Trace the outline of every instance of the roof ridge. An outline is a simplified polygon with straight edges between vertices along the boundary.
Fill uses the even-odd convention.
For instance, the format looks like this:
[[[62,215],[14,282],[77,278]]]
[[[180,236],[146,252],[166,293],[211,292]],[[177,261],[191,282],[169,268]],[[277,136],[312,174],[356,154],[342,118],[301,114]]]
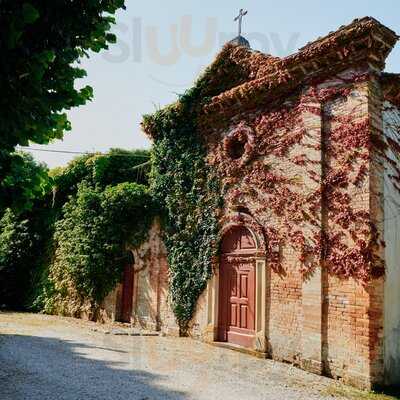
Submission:
[[[268,93],[273,97],[276,90],[281,87],[279,91],[283,93],[285,87],[292,90],[309,79],[314,79],[319,76],[340,72],[347,68],[363,63],[373,70],[382,71],[384,67],[386,58],[399,38],[395,32],[387,28],[374,18],[365,17],[361,19],[355,19],[351,24],[343,26],[336,31],[305,46],[296,53],[281,59],[272,60],[264,66],[255,66],[252,78],[213,97],[210,103],[204,106],[204,112],[208,114],[214,110],[218,110],[225,107],[229,107],[232,113],[237,105],[242,107],[248,102],[250,108],[258,97],[256,93],[263,93],[262,97]]]
[[[327,35],[319,37],[316,40],[308,42],[308,43],[297,50],[299,51],[288,56],[289,57],[298,53],[318,43],[328,39],[332,37],[339,36],[343,32],[350,30],[355,27],[361,25],[366,22],[371,22],[378,27],[383,28],[389,33],[390,33],[398,39],[400,38],[394,31],[384,25],[379,21],[373,17],[368,16],[360,18],[356,18],[350,23],[346,25],[342,25],[335,31],[330,31]]]

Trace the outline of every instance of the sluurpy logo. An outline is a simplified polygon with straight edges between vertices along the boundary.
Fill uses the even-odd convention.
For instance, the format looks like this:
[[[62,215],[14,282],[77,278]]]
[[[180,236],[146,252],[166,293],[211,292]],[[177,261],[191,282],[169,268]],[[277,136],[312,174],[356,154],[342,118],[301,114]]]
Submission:
[[[202,33],[196,39],[196,45],[194,38],[193,19],[192,15],[183,15],[174,23],[167,28],[144,24],[142,18],[136,17],[132,19],[130,24],[123,22],[118,23],[113,29],[118,38],[117,43],[101,56],[109,63],[122,63],[127,62],[140,63],[144,60],[160,67],[172,67],[187,57],[198,59],[201,70],[209,60],[210,54],[214,54],[226,43],[238,36],[238,32],[225,32],[219,29],[218,19],[214,17],[208,17],[204,20]],[[282,34],[275,32],[264,33],[253,31],[245,34],[246,39],[250,42],[252,48],[267,54],[283,57],[296,51],[300,36],[300,32],[293,32],[284,35],[286,40],[282,40]],[[156,81],[172,86],[187,86],[183,83],[167,83],[151,76]],[[239,35],[241,35],[241,26],[242,18],[245,14],[242,9],[240,15],[234,20],[239,20]],[[196,32],[198,32],[198,21],[196,21]]]

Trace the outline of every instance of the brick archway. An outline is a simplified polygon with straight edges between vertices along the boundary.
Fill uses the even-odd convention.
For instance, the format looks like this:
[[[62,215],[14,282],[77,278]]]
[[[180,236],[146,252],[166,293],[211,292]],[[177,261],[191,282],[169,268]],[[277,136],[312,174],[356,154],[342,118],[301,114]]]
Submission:
[[[239,212],[231,213],[222,219],[222,228],[219,233],[220,241],[221,241],[226,233],[230,230],[235,227],[243,227],[247,229],[251,234],[254,240],[256,247],[256,254],[261,257],[265,256],[267,251],[267,247],[266,240],[263,227],[250,215],[245,213]]]

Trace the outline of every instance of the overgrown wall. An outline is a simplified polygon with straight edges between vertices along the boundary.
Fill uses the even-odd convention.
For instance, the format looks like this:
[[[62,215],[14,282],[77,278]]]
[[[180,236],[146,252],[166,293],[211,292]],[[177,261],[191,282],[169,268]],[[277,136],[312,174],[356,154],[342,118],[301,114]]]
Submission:
[[[365,70],[351,69],[331,79],[306,88],[295,98],[288,100],[282,108],[260,110],[239,114],[229,120],[228,126],[204,132],[209,148],[209,163],[218,170],[222,181],[225,203],[221,223],[239,208],[248,213],[263,227],[269,247],[267,256],[268,280],[267,285],[266,328],[269,351],[272,358],[292,362],[309,370],[333,376],[361,387],[369,387],[374,383],[381,382],[383,373],[383,261],[382,229],[378,223],[383,211],[379,204],[381,185],[372,153],[371,138],[380,128],[380,92],[376,78]],[[195,328],[205,320],[207,309],[200,304],[192,324]],[[229,157],[236,140],[245,143],[242,157]]]
[[[132,309],[131,322],[134,326],[152,330],[161,330],[168,334],[174,335],[178,335],[178,329],[169,303],[168,280],[168,271],[165,246],[162,241],[162,236],[159,222],[157,219],[153,224],[150,230],[148,239],[141,245],[139,249],[132,249],[135,256],[134,275],[133,305]],[[122,284],[119,284],[107,297],[104,301],[103,305],[105,320],[118,320],[120,316],[120,305],[122,289]]]

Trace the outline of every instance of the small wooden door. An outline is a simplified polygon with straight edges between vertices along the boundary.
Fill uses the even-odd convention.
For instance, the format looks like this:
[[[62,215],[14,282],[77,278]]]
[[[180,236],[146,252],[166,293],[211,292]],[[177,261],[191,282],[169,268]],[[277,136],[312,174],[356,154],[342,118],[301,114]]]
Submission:
[[[246,228],[238,227],[229,231],[225,236],[222,243],[222,249],[220,262],[219,307],[219,323],[218,336],[220,341],[225,341],[247,347],[252,347],[254,343],[255,329],[255,269],[254,252],[256,248],[252,235]]]
[[[131,322],[132,309],[133,301],[134,273],[134,265],[133,259],[128,262],[125,266],[123,274],[122,288],[121,303],[120,322]]]

